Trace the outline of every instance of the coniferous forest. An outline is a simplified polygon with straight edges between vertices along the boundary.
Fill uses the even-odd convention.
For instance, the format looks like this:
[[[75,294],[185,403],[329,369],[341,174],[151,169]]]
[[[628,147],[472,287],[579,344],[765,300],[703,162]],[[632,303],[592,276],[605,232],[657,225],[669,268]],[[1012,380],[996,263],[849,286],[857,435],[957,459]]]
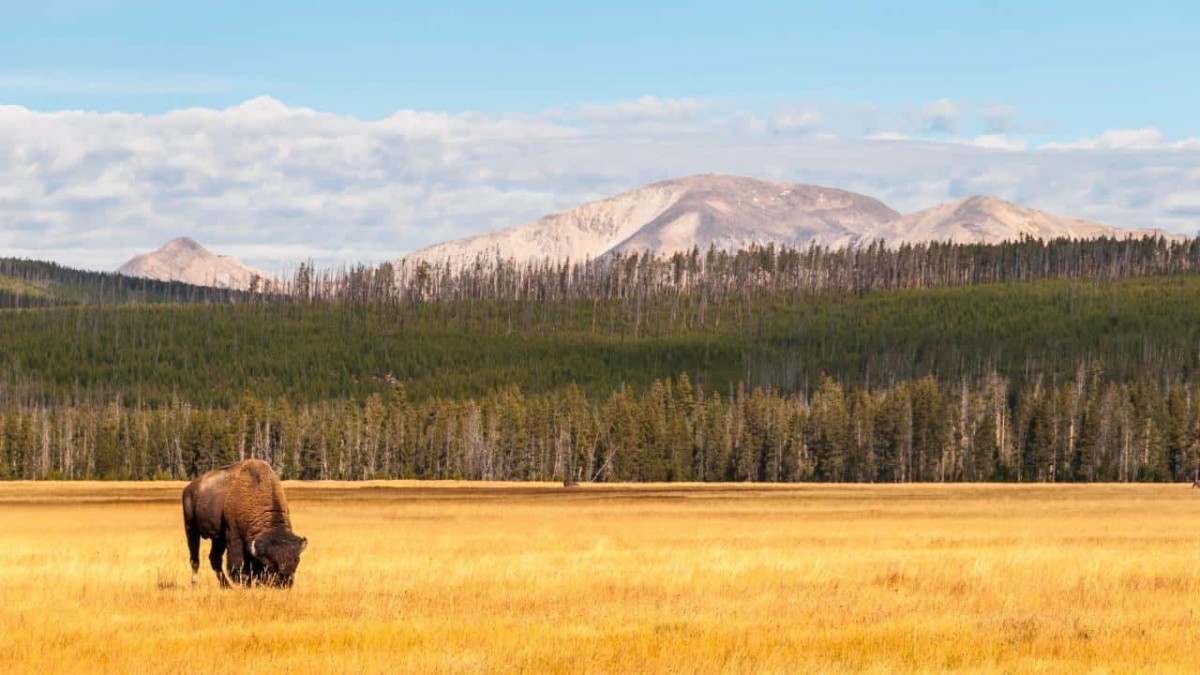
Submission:
[[[1191,481],[1200,469],[1200,240],[1146,239],[941,245],[839,249],[764,247],[737,252],[695,251],[666,258],[632,255],[569,263],[392,264],[327,271],[303,264],[288,280],[263,279],[243,293],[76,271],[37,261],[0,260],[0,478],[182,478],[251,455],[270,460],[285,478],[422,478],[630,481]]]

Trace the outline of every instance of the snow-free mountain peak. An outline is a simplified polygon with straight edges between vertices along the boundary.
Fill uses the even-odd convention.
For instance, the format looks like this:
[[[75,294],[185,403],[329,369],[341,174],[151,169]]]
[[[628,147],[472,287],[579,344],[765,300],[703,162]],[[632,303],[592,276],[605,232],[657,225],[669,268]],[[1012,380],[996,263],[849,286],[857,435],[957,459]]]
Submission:
[[[504,230],[435,245],[410,254],[406,259],[464,264],[482,257],[522,260],[595,258],[614,252],[646,251],[663,254],[713,247],[730,250],[772,243],[800,247],[815,244],[831,247],[863,245],[881,240],[888,245],[919,242],[996,243],[1029,237],[1038,239],[1161,236],[1174,237],[1157,230],[1123,229],[1017,205],[995,196],[977,195],[902,216],[875,198],[834,188],[721,175],[697,175],[652,184]]]
[[[165,281],[177,281],[196,285],[243,290],[250,288],[253,278],[267,279],[272,278],[267,273],[248,266],[232,257],[214,254],[190,237],[181,237],[172,240],[153,252],[137,255],[116,269],[119,274]]]
[[[838,189],[723,175],[698,175],[655,183],[512,228],[435,245],[409,254],[408,260],[467,262],[480,257],[514,258],[521,262],[546,258],[557,260],[595,258],[613,251],[647,250],[667,254],[697,247],[704,251],[711,245],[731,250],[751,244],[772,242],[799,245],[815,242],[830,245],[852,244],[858,232],[900,215],[876,199]]]
[[[993,196],[977,195],[964,199],[945,203],[906,215],[868,230],[862,236],[862,242],[882,240],[888,244],[912,243],[934,241],[950,241],[956,243],[996,243],[1019,240],[1024,237],[1047,240],[1057,238],[1088,239],[1102,237],[1124,238],[1129,236],[1162,235],[1163,231],[1124,229],[1082,219],[1057,215],[1015,204]]]
[[[744,248],[752,244],[806,245],[812,243],[838,247],[852,243],[860,231],[900,215],[874,198],[834,188],[802,184],[770,182],[751,178],[706,175],[692,177],[677,181],[688,189],[675,203],[610,250],[618,252],[645,251],[667,254],[699,248],[705,250],[712,246],[728,250]]]
[[[160,251],[187,252],[198,254],[202,254],[208,252],[205,248],[195,240],[189,237],[185,236],[171,240],[158,250]]]

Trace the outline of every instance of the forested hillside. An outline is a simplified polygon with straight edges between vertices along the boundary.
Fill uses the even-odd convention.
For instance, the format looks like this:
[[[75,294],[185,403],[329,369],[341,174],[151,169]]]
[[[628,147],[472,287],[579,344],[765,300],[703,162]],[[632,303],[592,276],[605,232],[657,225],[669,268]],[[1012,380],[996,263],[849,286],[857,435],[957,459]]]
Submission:
[[[204,406],[228,407],[246,390],[262,397],[308,403],[345,398],[360,400],[401,381],[413,399],[474,397],[511,384],[538,395],[575,383],[589,396],[603,396],[625,384],[641,390],[657,379],[685,372],[705,388],[726,393],[739,384],[800,394],[810,392],[825,373],[848,387],[878,387],[931,375],[941,381],[976,380],[993,371],[1017,383],[1039,378],[1058,383],[1072,377],[1081,363],[1095,361],[1117,382],[1141,377],[1160,384],[1190,382],[1200,366],[1200,275],[1105,282],[1053,281],[855,294],[837,292],[746,299],[708,307],[666,299],[639,304],[611,300],[532,303],[497,302],[386,307],[340,303],[296,304],[279,303],[60,308],[6,313],[0,325],[0,351],[7,359],[0,377],[6,396],[24,402],[109,401],[117,397],[154,406],[176,398]]]
[[[72,269],[49,262],[10,258],[0,258],[0,309],[31,308],[82,304],[103,305],[138,303],[166,303],[229,302],[239,300],[244,295],[235,291],[131,277],[113,274]]]
[[[981,246],[938,245],[854,251],[761,249],[732,254],[694,252],[664,260],[633,256],[557,267],[483,262],[465,271],[430,265],[318,272],[305,265],[285,287],[240,294],[188,290],[66,270],[22,262],[24,273],[4,276],[24,299],[48,288],[80,288],[79,295],[47,291],[49,300],[0,311],[0,477],[183,477],[247,454],[270,458],[285,476],[332,478],[383,477],[636,480],[1179,480],[1195,474],[1200,443],[1200,250],[1194,242],[1102,240]]]

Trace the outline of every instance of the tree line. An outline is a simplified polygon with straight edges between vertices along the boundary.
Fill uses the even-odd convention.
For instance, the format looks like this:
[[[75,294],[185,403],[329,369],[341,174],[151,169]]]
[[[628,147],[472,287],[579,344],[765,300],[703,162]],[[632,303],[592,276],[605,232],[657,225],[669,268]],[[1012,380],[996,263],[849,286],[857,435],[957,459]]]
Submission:
[[[11,401],[0,415],[0,479],[143,479],[186,478],[240,458],[268,459],[285,478],[350,480],[399,478],[504,480],[858,482],[981,481],[1057,482],[1190,480],[1197,475],[1200,446],[1200,399],[1195,388],[1144,381],[1117,383],[1106,379],[1100,364],[1084,364],[1072,379],[1057,384],[1036,380],[1016,388],[995,372],[977,381],[942,382],[926,377],[876,389],[849,388],[825,376],[810,396],[739,386],[726,392],[705,390],[685,374],[655,382],[639,392],[626,387],[596,401],[572,386],[554,394],[530,395],[515,387],[502,388],[480,398],[409,400],[402,384],[364,399],[296,405],[285,398],[264,400],[247,392],[229,408],[204,408],[179,401],[158,407],[113,403],[26,407]]]
[[[165,303],[220,303],[246,301],[247,295],[244,291],[191,285],[186,283],[162,281],[126,276],[119,274],[75,269],[46,261],[0,257],[0,310],[15,309],[29,309],[75,305],[110,306],[126,304]]]
[[[261,280],[250,295],[271,300],[287,298],[295,302],[338,302],[391,304],[447,303],[458,304],[478,301],[533,302],[591,300],[647,301],[665,296],[682,296],[710,303],[753,297],[829,292],[862,292],[1021,282],[1052,279],[1113,280],[1200,272],[1200,238],[1143,237],[1045,240],[1028,238],[995,244],[924,242],[890,246],[881,241],[853,247],[757,245],[734,251],[696,248],[667,256],[646,252],[617,253],[587,260],[516,260],[481,254],[472,259],[419,260],[319,270],[310,264],[301,264],[290,278]]]
[[[928,242],[890,246],[881,241],[853,247],[755,245],[736,251],[694,249],[668,256],[637,252],[606,255],[594,260],[538,260],[522,262],[484,254],[470,260],[411,261],[321,269],[304,262],[286,277],[256,277],[248,290],[220,289],[73,269],[49,262],[0,257],[0,309],[86,304],[97,305],[160,303],[324,302],[414,305],[424,303],[459,304],[486,301],[544,303],[548,301],[607,300],[642,302],[663,296],[683,296],[714,304],[754,296],[827,292],[862,292],[1062,279],[1103,280],[1196,273],[1200,268],[1200,239],[1149,237],[1138,238],[1056,239],[1047,241],[1029,238],[996,244],[964,244]]]

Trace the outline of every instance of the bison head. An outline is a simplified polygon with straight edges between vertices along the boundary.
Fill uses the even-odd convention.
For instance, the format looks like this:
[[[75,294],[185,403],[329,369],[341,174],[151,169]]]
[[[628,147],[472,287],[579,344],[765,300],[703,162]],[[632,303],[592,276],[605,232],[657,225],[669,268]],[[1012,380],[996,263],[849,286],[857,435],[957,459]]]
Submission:
[[[288,533],[288,534],[259,537],[250,542],[250,554],[264,566],[264,583],[279,588],[290,588],[293,584],[295,572],[299,564],[300,554],[307,546],[307,538]]]

